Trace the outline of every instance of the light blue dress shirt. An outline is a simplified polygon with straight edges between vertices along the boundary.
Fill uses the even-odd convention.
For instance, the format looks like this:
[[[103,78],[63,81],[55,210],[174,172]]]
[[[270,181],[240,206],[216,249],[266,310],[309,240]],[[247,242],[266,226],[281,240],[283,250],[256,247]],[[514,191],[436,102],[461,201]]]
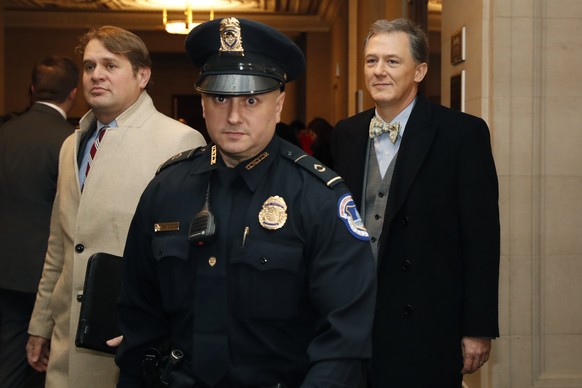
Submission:
[[[416,100],[416,97],[404,110],[397,115],[391,123],[400,122],[400,131],[395,143],[390,142],[389,133],[384,133],[378,136],[373,139],[376,154],[380,172],[382,179],[383,179],[390,164],[395,157],[399,149],[405,128]],[[378,118],[383,121],[376,109],[375,113]]]

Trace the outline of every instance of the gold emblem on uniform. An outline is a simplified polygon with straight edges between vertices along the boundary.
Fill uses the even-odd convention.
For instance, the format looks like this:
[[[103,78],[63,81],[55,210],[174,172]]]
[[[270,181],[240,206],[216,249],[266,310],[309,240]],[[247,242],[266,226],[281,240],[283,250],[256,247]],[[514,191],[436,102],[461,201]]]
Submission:
[[[239,20],[233,17],[221,19],[220,28],[220,36],[221,42],[220,53],[226,53],[240,55],[244,55],[244,50],[242,44],[242,40],[240,24]]]
[[[253,160],[246,165],[245,167],[247,170],[251,170],[269,156],[269,153],[265,151],[259,155]]]
[[[215,145],[213,145],[211,149],[211,159],[210,163],[211,165],[215,165],[217,160],[217,146]]]
[[[209,266],[214,267],[216,265],[217,261],[216,257],[212,256],[208,259]]]
[[[281,228],[285,223],[287,219],[287,206],[283,198],[276,196],[271,196],[266,200],[262,206],[262,209],[259,213],[258,218],[260,223],[263,228],[270,230],[276,230]]]

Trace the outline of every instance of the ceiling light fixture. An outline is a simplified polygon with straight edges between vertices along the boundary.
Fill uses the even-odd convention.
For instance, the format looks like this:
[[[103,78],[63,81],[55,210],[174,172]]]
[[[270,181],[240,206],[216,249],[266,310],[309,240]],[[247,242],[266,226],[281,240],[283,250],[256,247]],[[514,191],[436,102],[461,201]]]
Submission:
[[[162,15],[163,22],[166,32],[173,34],[188,34],[193,28],[202,23],[203,22],[193,22],[193,15],[191,6],[189,4],[184,12],[185,18],[183,21],[177,20],[168,20],[167,8],[163,8],[163,17]],[[211,7],[210,12],[209,20],[214,20],[214,11]]]

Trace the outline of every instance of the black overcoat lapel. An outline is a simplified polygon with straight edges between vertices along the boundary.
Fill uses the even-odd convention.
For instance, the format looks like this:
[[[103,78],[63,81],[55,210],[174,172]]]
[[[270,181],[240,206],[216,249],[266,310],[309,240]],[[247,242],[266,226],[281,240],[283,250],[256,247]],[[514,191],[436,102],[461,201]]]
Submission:
[[[351,191],[356,204],[360,209],[362,198],[362,194],[367,154],[366,150],[368,145],[369,135],[369,130],[370,121],[375,112],[375,109],[369,109],[356,116],[352,127],[346,133],[345,141],[350,145],[344,148],[346,155],[339,156],[350,161],[350,166],[343,169],[343,177],[346,182],[353,182],[357,184],[348,185]]]

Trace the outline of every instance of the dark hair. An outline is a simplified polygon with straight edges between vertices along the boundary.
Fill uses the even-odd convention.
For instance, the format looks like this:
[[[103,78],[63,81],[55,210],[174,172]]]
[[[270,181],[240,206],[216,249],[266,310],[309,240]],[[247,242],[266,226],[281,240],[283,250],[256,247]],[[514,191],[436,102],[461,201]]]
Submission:
[[[127,57],[132,66],[135,75],[140,68],[152,68],[152,62],[148,50],[145,44],[138,36],[131,32],[121,28],[113,26],[103,26],[89,31],[80,37],[80,44],[76,50],[83,56],[87,44],[92,40],[96,39],[100,41],[106,49],[113,53]]]
[[[300,145],[299,141],[295,132],[288,124],[281,122],[280,122],[276,124],[276,126],[275,131],[278,136],[286,140],[295,145],[300,147]]]
[[[298,131],[306,128],[305,123],[298,119],[294,119],[289,125],[294,131]]]
[[[317,136],[315,140],[316,143],[330,143],[332,134],[333,127],[328,121],[321,117],[317,117],[312,120],[308,124],[307,128],[313,130]]]
[[[77,87],[79,80],[79,70],[76,64],[70,58],[61,56],[54,55],[46,58],[34,66],[32,73],[32,90],[31,90],[33,101],[44,101],[60,103],[66,100],[71,91]]]
[[[410,20],[402,18],[400,19],[395,19],[391,21],[384,19],[377,20],[372,24],[364,41],[364,47],[365,49],[371,37],[377,34],[383,33],[402,32],[406,33],[409,38],[411,54],[417,64],[429,62],[429,52],[428,39],[426,33],[417,25]]]

